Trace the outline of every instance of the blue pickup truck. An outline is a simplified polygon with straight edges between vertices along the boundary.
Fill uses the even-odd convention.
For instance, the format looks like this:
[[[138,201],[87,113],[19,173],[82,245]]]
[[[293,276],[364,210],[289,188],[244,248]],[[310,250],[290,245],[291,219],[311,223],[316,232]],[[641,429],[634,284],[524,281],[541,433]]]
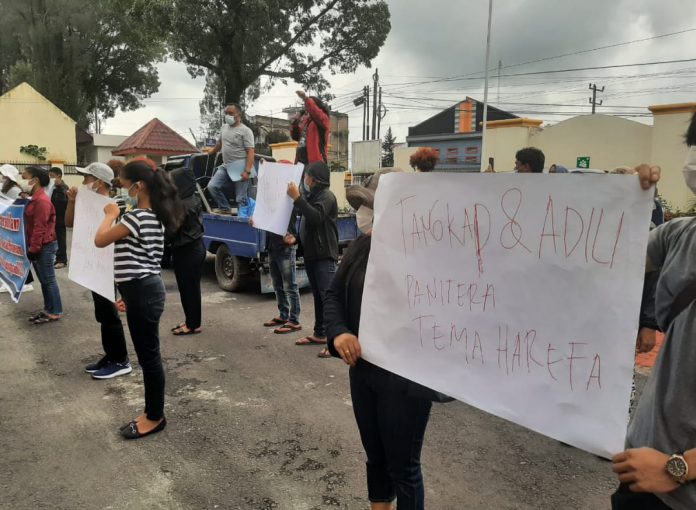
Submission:
[[[211,200],[206,190],[208,182],[220,162],[219,155],[193,154],[170,158],[165,166],[167,170],[183,167],[188,167],[193,171],[199,185],[199,192],[204,199],[204,205],[207,212],[203,214],[204,232],[204,242],[207,250],[215,256],[215,269],[217,281],[221,289],[232,292],[258,288],[263,293],[273,292],[268,261],[266,233],[251,226],[248,219],[234,216],[214,214],[209,204]],[[354,213],[339,214],[337,224],[339,235],[339,247],[341,251],[347,244],[358,236]],[[301,288],[309,285],[299,247],[297,265],[297,276],[298,284]],[[256,155],[256,166],[261,159],[275,161],[271,157]],[[250,195],[255,196],[255,181],[251,182]]]

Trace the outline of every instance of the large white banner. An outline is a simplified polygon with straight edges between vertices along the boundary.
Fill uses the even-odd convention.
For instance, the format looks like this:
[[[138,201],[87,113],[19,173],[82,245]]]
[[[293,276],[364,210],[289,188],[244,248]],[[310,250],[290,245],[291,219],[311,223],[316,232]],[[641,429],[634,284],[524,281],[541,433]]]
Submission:
[[[287,188],[290,181],[299,184],[302,174],[303,164],[294,165],[264,162],[259,165],[256,206],[253,215],[254,227],[281,235],[286,235],[293,207],[293,201],[287,194]]]
[[[391,173],[382,177],[375,202],[375,226],[363,298],[360,338],[365,360],[491,413],[606,458],[623,449],[628,416],[652,193],[641,189],[637,177],[617,175],[423,174]]]
[[[94,242],[97,230],[104,218],[104,207],[112,201],[109,197],[100,195],[84,187],[81,187],[76,198],[72,241],[68,275],[69,279],[110,300],[115,302],[114,271],[114,245],[112,244],[105,248],[97,248]]]

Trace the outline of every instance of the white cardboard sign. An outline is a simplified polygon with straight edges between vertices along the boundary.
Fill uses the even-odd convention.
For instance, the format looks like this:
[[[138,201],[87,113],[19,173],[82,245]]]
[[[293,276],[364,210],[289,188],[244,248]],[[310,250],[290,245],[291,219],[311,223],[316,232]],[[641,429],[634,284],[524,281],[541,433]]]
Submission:
[[[115,302],[114,271],[114,244],[104,248],[97,248],[94,242],[97,231],[104,218],[104,207],[113,201],[109,198],[98,194],[84,187],[81,187],[76,198],[70,261],[68,275],[69,279],[110,300]]]
[[[652,193],[641,189],[637,177],[616,175],[391,174],[382,177],[375,202],[375,226],[363,298],[360,338],[365,360],[498,416],[606,458],[623,449],[627,424]]]
[[[291,165],[287,164],[263,162],[259,167],[256,205],[253,216],[254,227],[281,235],[286,235],[293,207],[293,201],[287,194],[287,188],[290,181],[299,184],[302,174],[303,168],[302,164]]]

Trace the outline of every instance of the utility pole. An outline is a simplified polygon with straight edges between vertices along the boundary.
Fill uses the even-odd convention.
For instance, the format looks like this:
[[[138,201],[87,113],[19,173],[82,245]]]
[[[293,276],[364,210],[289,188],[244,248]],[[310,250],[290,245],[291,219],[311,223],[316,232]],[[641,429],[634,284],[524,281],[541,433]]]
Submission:
[[[592,106],[592,113],[594,116],[596,109],[597,104],[598,105],[600,106],[604,103],[601,99],[598,103],[596,99],[597,93],[597,92],[601,92],[600,93],[604,92],[605,88],[604,86],[600,89],[598,90],[596,84],[590,84],[589,89],[593,91],[593,95],[592,98],[589,98],[589,102]]]
[[[370,137],[370,93],[369,86],[367,86],[366,89],[366,95],[365,97],[367,117],[366,131],[365,138],[363,139],[368,140]]]
[[[97,98],[95,95],[94,114],[94,124],[95,134],[100,134],[100,130],[98,112],[98,105]]]
[[[373,102],[372,123],[373,121],[372,130],[372,135],[371,139],[377,139],[377,119],[378,99],[379,77],[378,73],[378,69],[376,69],[373,77],[374,83],[373,96]]]
[[[354,100],[353,103],[355,107],[362,105],[363,107],[363,116],[362,137],[363,141],[366,140],[369,134],[368,132],[369,128],[368,129],[367,119],[369,112],[369,86],[363,87],[362,95]]]
[[[378,121],[377,128],[377,139],[381,139],[381,121],[385,118],[387,110],[384,106],[382,102],[382,88],[380,85],[379,92],[379,103],[378,114],[377,123]]]
[[[482,136],[480,159],[480,170],[482,173],[485,169],[485,161],[487,146],[487,131],[488,109],[488,96],[489,74],[489,66],[491,33],[493,6],[493,0],[489,0],[488,24],[487,31],[485,66],[484,97],[483,117]]]

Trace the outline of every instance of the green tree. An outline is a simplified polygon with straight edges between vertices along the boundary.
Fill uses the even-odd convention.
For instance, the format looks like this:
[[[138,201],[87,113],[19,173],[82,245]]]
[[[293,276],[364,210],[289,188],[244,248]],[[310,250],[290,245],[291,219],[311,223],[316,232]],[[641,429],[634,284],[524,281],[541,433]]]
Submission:
[[[394,147],[396,143],[396,139],[392,133],[391,127],[389,127],[384,137],[382,144],[382,167],[394,167]]]
[[[150,14],[151,25],[165,27],[169,48],[174,58],[187,64],[189,73],[194,77],[205,75],[219,79],[224,103],[233,102],[247,104],[257,98],[262,90],[270,88],[277,79],[286,84],[290,79],[317,93],[323,93],[329,85],[322,72],[351,73],[360,65],[370,66],[371,61],[376,57],[390,30],[389,11],[385,0],[219,0],[202,2],[198,0],[140,0]]]
[[[0,0],[0,85],[0,94],[25,80],[85,128],[94,120],[93,112],[96,106],[101,118],[112,118],[117,109],[134,110],[142,106],[142,100],[158,90],[159,82],[155,63],[165,58],[164,42],[142,24],[143,13],[136,0],[92,0],[87,7],[82,0]]]

